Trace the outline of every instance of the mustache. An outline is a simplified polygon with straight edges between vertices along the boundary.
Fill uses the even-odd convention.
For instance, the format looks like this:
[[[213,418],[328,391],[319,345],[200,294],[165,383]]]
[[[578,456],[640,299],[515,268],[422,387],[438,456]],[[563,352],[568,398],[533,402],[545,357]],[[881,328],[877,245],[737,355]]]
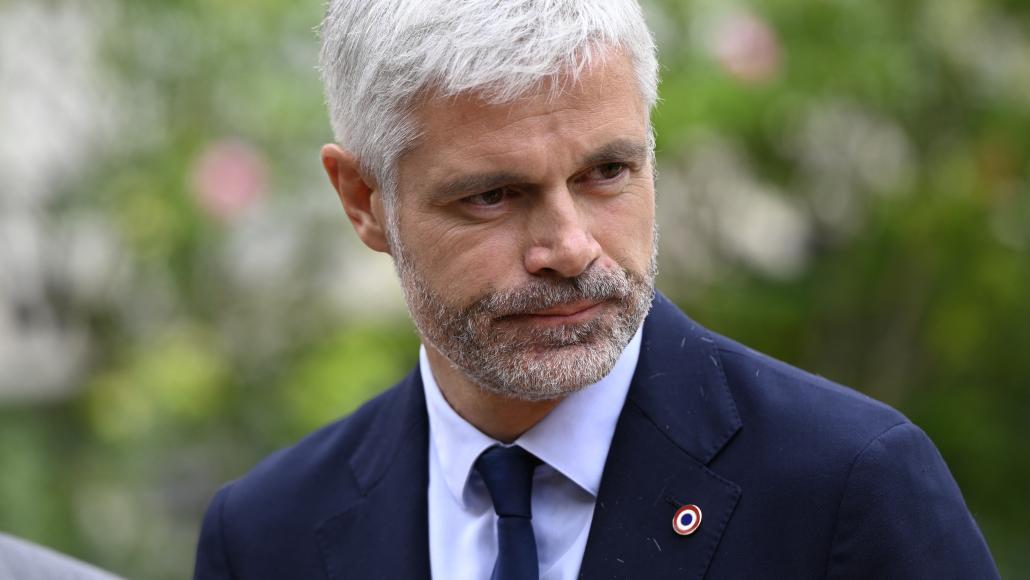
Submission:
[[[473,314],[484,314],[494,317],[503,317],[527,314],[537,311],[585,301],[595,301],[624,300],[631,294],[632,288],[631,279],[632,274],[623,269],[605,270],[599,267],[592,267],[576,277],[568,278],[536,279],[516,288],[492,293],[475,302],[468,310]]]

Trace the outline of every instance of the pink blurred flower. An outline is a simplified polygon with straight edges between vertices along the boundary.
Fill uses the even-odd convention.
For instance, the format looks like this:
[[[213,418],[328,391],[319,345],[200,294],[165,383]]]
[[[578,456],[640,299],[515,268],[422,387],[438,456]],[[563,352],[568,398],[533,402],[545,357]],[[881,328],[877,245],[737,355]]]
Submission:
[[[214,218],[224,221],[232,220],[258,200],[265,192],[267,185],[267,165],[261,154],[252,146],[244,142],[233,140],[221,140],[209,144],[194,162],[192,173],[192,183],[197,202],[204,211]]]
[[[730,15],[717,24],[710,49],[725,73],[743,82],[757,84],[767,82],[776,77],[781,69],[781,47],[775,31],[761,18],[749,12],[739,12]]]

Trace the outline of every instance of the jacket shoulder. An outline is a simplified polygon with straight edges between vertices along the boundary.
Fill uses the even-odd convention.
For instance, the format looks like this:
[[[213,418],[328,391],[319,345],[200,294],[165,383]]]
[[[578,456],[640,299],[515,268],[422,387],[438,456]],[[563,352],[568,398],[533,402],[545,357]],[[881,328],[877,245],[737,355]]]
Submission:
[[[390,465],[394,455],[409,435],[423,423],[424,406],[420,406],[421,384],[416,370],[398,384],[363,405],[349,416],[315,431],[291,446],[271,454],[242,477],[222,487],[213,498],[204,517],[197,554],[195,578],[252,577],[315,577],[324,573],[317,530],[321,523],[352,508]]]
[[[713,333],[717,351],[724,364],[724,372],[745,424],[778,430],[795,430],[821,438],[811,440],[863,446],[887,431],[897,426],[911,423],[907,417],[892,407],[855,390],[770,357],[722,336]]]
[[[721,472],[738,482],[746,493],[744,513],[761,521],[775,521],[781,529],[793,530],[784,543],[795,542],[789,549],[772,554],[750,553],[757,561],[787,561],[790,565],[805,565],[825,578],[998,578],[984,539],[941,455],[927,435],[900,412],[861,393],[759,353],[734,341],[712,334],[726,377],[742,418],[743,429],[722,458]],[[783,554],[812,554],[800,564]]]
[[[353,466],[355,458],[364,452],[372,432],[383,431],[383,426],[394,420],[392,416],[411,387],[405,380],[365,403],[350,415],[327,425],[309,434],[294,444],[268,455],[242,477],[224,486],[221,491],[223,520],[226,526],[237,527],[244,535],[247,529],[288,529],[294,524],[301,528],[330,514],[344,511],[364,493],[362,483]]]

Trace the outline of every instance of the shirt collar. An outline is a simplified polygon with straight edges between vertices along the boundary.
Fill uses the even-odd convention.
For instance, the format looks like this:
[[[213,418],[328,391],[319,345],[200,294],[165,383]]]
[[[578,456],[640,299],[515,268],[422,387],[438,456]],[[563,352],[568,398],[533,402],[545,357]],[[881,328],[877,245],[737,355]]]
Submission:
[[[565,398],[542,420],[519,438],[515,442],[591,494],[597,496],[609,447],[639,358],[642,330],[639,328],[608,375],[599,381]],[[433,452],[437,454],[447,486],[460,505],[466,507],[465,490],[474,462],[484,450],[500,443],[480,431],[457,414],[444,398],[434,377],[423,345],[420,349],[420,369],[425,392]]]

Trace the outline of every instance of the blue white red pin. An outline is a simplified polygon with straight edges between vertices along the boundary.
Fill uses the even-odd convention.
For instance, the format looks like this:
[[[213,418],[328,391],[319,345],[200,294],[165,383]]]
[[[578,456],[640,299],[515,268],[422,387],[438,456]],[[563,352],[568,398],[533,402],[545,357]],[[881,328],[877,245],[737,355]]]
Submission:
[[[675,513],[672,523],[673,530],[678,534],[684,536],[688,536],[692,534],[699,528],[702,518],[702,513],[700,508],[692,504],[681,506]]]

